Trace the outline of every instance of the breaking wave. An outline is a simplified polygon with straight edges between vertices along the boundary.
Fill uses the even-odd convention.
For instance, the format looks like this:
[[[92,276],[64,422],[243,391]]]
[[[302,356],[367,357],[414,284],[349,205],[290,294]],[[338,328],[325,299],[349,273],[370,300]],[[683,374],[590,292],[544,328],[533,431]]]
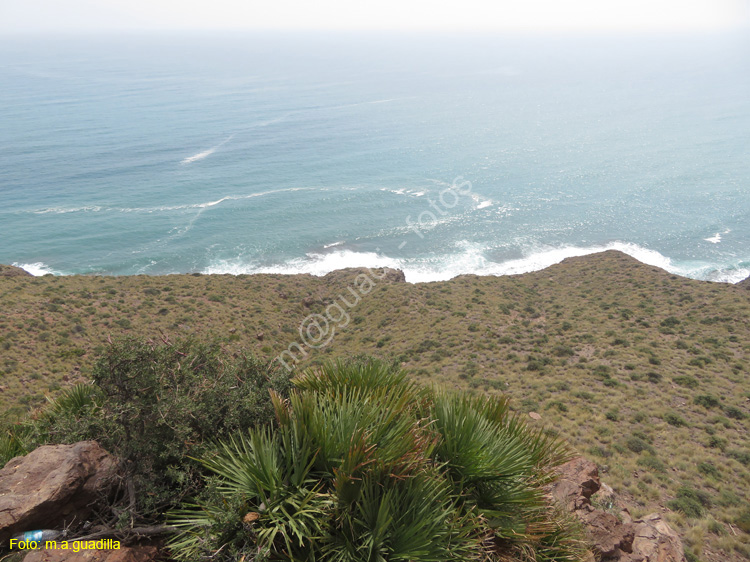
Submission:
[[[645,264],[658,267],[676,275],[698,279],[729,283],[736,283],[750,276],[750,264],[722,267],[700,262],[682,263],[676,262],[659,252],[632,243],[616,241],[604,245],[586,246],[540,247],[528,252],[521,258],[496,261],[488,257],[490,248],[464,241],[455,244],[454,251],[438,256],[407,258],[393,257],[374,252],[360,252],[347,249],[335,249],[330,252],[310,252],[301,258],[296,258],[280,264],[263,265],[239,258],[227,260],[216,260],[203,270],[208,274],[255,274],[260,273],[324,275],[335,270],[350,267],[363,267],[372,268],[389,267],[404,270],[406,281],[411,283],[443,281],[465,274],[488,275],[500,276],[521,274],[540,270],[561,262],[567,258],[583,256],[610,250],[618,250]]]
[[[27,263],[17,263],[13,262],[12,265],[19,268],[23,269],[29,273],[34,276],[41,276],[49,274],[56,275],[65,275],[62,272],[54,270],[47,265],[41,262]]]

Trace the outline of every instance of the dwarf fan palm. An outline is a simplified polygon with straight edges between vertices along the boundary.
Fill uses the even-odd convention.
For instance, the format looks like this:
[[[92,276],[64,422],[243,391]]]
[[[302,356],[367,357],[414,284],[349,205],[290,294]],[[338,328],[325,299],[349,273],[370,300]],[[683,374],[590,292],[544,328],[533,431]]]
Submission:
[[[427,390],[414,383],[400,369],[375,361],[330,364],[306,372],[294,381],[297,388],[287,401],[272,393],[278,429],[257,429],[217,446],[216,453],[202,462],[215,475],[214,484],[201,502],[174,514],[172,522],[183,530],[171,545],[176,556],[188,561],[205,555],[217,560],[238,558],[344,562],[431,562],[514,559],[576,561],[584,554],[574,528],[551,508],[542,488],[551,478],[550,469],[568,456],[561,443],[532,431],[511,415],[505,398],[480,398]]]

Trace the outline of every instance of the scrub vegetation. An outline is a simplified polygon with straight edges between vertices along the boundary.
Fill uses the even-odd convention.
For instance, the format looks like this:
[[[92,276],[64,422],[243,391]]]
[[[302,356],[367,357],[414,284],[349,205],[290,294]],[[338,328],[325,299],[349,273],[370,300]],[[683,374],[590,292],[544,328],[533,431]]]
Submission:
[[[693,560],[750,560],[750,528],[746,502],[750,494],[750,361],[750,292],[742,287],[684,279],[638,262],[616,251],[564,261],[540,272],[504,277],[462,276],[446,282],[419,284],[376,280],[374,288],[342,317],[336,312],[335,332],[329,344],[317,350],[307,346],[293,375],[335,359],[362,354],[375,355],[401,366],[415,383],[489,396],[508,395],[510,408],[522,416],[535,411],[542,419],[527,418],[529,425],[566,441],[571,447],[599,464],[603,480],[635,508],[635,516],[662,510],[679,531]],[[227,357],[245,353],[269,362],[300,339],[299,323],[310,314],[326,314],[354,282],[357,272],[344,270],[323,277],[268,275],[244,276],[82,277],[0,278],[0,398],[6,426],[47,403],[45,399],[93,378],[95,361],[107,351],[109,338],[215,338]],[[24,432],[17,426],[0,440],[0,456],[23,450]]]

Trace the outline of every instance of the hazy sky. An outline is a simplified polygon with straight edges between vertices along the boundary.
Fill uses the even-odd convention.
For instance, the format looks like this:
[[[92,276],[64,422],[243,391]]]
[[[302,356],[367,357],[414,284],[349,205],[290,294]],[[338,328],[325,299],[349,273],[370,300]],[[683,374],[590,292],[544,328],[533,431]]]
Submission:
[[[750,27],[750,0],[376,0],[50,0],[0,0],[0,32],[72,31],[130,29],[385,29],[452,30],[668,30],[717,29],[731,27]]]

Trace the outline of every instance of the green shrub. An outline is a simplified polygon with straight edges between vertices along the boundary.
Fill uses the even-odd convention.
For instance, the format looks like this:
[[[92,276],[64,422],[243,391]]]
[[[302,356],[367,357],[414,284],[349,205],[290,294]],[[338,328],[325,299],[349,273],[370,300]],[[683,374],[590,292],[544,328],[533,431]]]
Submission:
[[[35,432],[35,441],[39,443],[69,443],[89,439],[97,439],[107,431],[102,425],[100,405],[104,397],[96,385],[79,383],[60,392],[54,400],[48,399],[49,404],[41,413],[33,424]]]
[[[551,358],[544,356],[541,357],[530,355],[527,360],[527,364],[526,369],[529,371],[540,371],[544,370],[544,367],[553,363],[553,361]]]
[[[546,410],[554,408],[563,413],[568,411],[567,405],[563,402],[559,400],[555,400],[547,403],[545,407]]]
[[[687,375],[680,375],[682,376],[677,376],[672,379],[674,383],[687,388],[693,389],[699,387],[699,381],[694,377]]]
[[[712,463],[708,462],[700,462],[697,467],[700,472],[705,475],[716,479],[720,478],[720,472]]]
[[[693,518],[698,518],[704,515],[706,508],[710,508],[711,504],[710,497],[705,492],[687,487],[682,487],[677,491],[676,498],[667,502],[667,507],[675,511],[681,511],[687,516]]]
[[[742,451],[738,450],[732,450],[727,453],[729,457],[733,458],[739,462],[746,466],[750,466],[750,450],[747,449]]]
[[[569,457],[561,442],[529,429],[510,413],[506,399],[433,392],[418,386],[396,367],[374,362],[326,364],[317,370],[309,370],[295,380],[297,388],[288,401],[274,396],[278,431],[255,429],[222,442],[216,454],[204,457],[204,464],[216,475],[214,483],[196,505],[174,512],[171,522],[182,531],[172,542],[172,553],[180,560],[198,560],[209,554],[214,561],[273,558],[299,561],[398,561],[426,562],[479,560],[489,548],[505,559],[580,560],[584,554],[577,529],[568,518],[547,508],[543,485],[551,480],[551,468]]]
[[[750,533],[750,509],[746,509],[738,515],[735,519],[735,525],[741,530],[746,533]]]
[[[677,414],[673,412],[666,412],[663,417],[667,423],[676,427],[687,426],[686,420]]]
[[[743,410],[735,406],[725,406],[724,409],[724,413],[730,418],[741,420],[747,417]]]
[[[699,395],[694,397],[694,402],[696,405],[700,405],[708,409],[715,407],[721,404],[718,398],[711,395]]]
[[[714,424],[718,424],[722,425],[725,429],[729,429],[733,426],[729,419],[723,416],[716,416],[710,420],[709,419],[710,423]]]
[[[646,420],[648,416],[643,412],[642,411],[638,411],[633,414],[633,418],[632,419],[634,423],[640,423]]]
[[[735,492],[726,489],[722,489],[719,493],[719,495],[715,502],[722,507],[731,507],[741,505],[743,501]]]
[[[128,338],[111,344],[92,371],[94,386],[80,385],[68,391],[51,405],[39,426],[51,442],[70,442],[82,439],[95,439],[122,460],[136,488],[138,515],[145,518],[158,517],[165,508],[179,503],[185,495],[195,493],[201,481],[202,466],[189,458],[205,454],[214,439],[225,437],[273,421],[273,412],[268,393],[270,389],[286,394],[290,387],[289,377],[257,359],[241,355],[227,359],[218,343],[202,343],[192,340],[158,343]]]
[[[608,378],[611,376],[611,367],[607,365],[598,365],[593,368],[593,374],[597,377],[601,379]]]
[[[558,345],[553,348],[553,352],[555,356],[560,357],[569,357],[575,355],[573,348],[567,345]]]
[[[637,464],[653,471],[662,473],[666,472],[666,465],[659,459],[653,455],[643,455],[637,459]]]
[[[27,454],[33,448],[32,439],[33,429],[27,425],[21,424],[16,424],[0,431],[0,468],[4,467],[7,462],[16,457]]]
[[[625,442],[625,446],[631,451],[636,453],[640,453],[645,451],[651,454],[655,454],[653,447],[646,441],[642,438],[634,435],[627,438]]]

